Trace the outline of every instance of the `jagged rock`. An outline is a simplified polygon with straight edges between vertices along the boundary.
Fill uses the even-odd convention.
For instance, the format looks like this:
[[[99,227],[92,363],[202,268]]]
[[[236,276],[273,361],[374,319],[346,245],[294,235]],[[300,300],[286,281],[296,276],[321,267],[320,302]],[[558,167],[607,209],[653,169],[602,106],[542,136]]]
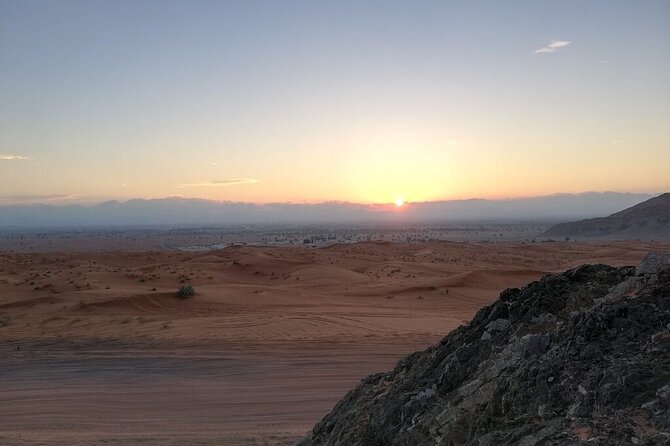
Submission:
[[[488,323],[486,327],[487,331],[507,331],[510,327],[511,325],[509,320],[500,318]]]
[[[670,265],[670,255],[666,254],[656,253],[649,253],[636,269],[636,272],[638,276],[640,275],[653,274],[659,271],[662,267],[666,265]]]
[[[658,445],[670,444],[670,265],[664,262],[645,261],[642,275],[632,267],[615,268],[603,265],[585,265],[559,274],[549,275],[521,289],[505,290],[495,303],[479,311],[468,325],[459,327],[434,346],[403,358],[393,371],[370,376],[344,398],[299,444],[304,445],[479,445],[614,445],[623,444]]]

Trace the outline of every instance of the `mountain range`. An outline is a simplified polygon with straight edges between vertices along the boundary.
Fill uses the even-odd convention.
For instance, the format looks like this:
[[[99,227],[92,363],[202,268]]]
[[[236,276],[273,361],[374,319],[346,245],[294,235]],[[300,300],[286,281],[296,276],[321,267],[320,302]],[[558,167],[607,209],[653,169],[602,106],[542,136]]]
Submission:
[[[46,204],[0,205],[0,227],[80,227],[190,225],[301,224],[395,222],[484,221],[563,221],[600,216],[637,204],[652,197],[648,194],[606,192],[602,193],[589,192],[579,194],[558,194],[536,197],[500,200],[474,199],[407,203],[401,208],[387,204],[360,204],[345,202],[329,202],[313,204],[299,203],[282,203],[260,204],[208,200],[178,197],[158,199],[132,199],[124,202],[108,201],[93,205],[71,204],[66,205]]]
[[[550,237],[568,237],[591,238],[624,239],[670,240],[670,193],[665,193],[621,211],[612,214],[607,217],[587,219],[575,222],[558,224],[547,230],[544,235]]]

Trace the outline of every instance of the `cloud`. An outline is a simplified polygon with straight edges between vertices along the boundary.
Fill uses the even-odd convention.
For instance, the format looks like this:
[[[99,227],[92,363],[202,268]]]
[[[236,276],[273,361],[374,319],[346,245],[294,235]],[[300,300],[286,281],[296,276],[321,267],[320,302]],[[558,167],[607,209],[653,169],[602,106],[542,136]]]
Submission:
[[[239,178],[235,179],[221,180],[208,181],[210,182],[190,183],[178,184],[177,187],[180,188],[203,187],[220,187],[237,185],[244,184],[255,184],[259,182],[259,179],[247,178]]]
[[[0,196],[0,205],[24,204],[28,203],[35,204],[42,204],[59,202],[64,201],[72,201],[81,199],[83,195],[77,194],[71,194],[67,195],[24,195],[4,196]]]
[[[2,154],[0,154],[0,160],[33,160],[31,159],[33,158],[20,155]]]
[[[555,40],[543,47],[538,49],[533,52],[535,54],[544,54],[557,52],[558,50],[571,44],[571,41],[559,40]]]
[[[219,162],[210,162],[209,165],[211,166],[215,166],[219,165]]]

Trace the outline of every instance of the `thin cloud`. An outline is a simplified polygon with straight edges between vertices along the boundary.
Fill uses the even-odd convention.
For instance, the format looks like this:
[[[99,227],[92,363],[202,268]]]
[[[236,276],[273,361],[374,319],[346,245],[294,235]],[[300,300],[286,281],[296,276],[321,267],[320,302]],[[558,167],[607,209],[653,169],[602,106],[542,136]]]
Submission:
[[[4,205],[21,204],[32,204],[49,203],[78,200],[83,196],[79,194],[71,194],[67,195],[26,195],[4,196],[0,196],[0,204]]]
[[[221,187],[237,185],[246,184],[255,184],[259,182],[259,179],[247,178],[239,178],[235,179],[221,180],[208,181],[210,182],[190,183],[178,184],[177,187],[180,188],[203,187]]]
[[[10,161],[15,160],[33,160],[31,159],[33,158],[20,155],[4,154],[0,154],[0,160],[6,160]]]
[[[210,162],[209,165],[211,166],[215,166],[219,165],[219,162]]]
[[[571,44],[571,41],[559,40],[555,40],[543,47],[538,49],[533,52],[535,54],[545,54],[557,52],[558,50]]]

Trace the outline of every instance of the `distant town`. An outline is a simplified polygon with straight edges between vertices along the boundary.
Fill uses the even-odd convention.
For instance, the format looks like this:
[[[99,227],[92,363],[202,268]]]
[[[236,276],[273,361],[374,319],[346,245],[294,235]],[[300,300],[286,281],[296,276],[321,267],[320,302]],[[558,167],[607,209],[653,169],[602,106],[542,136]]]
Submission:
[[[321,247],[333,244],[379,241],[415,243],[443,241],[490,242],[505,241],[529,243],[554,241],[540,235],[552,225],[546,222],[538,223],[490,223],[468,222],[455,224],[416,224],[394,225],[311,225],[307,226],[275,225],[264,225],[188,228],[105,228],[76,230],[68,229],[33,230],[29,231],[9,230],[0,233],[0,250],[12,252],[98,251],[105,250],[135,251],[140,250],[175,251],[203,251],[223,248],[233,245],[266,246],[296,246]]]

